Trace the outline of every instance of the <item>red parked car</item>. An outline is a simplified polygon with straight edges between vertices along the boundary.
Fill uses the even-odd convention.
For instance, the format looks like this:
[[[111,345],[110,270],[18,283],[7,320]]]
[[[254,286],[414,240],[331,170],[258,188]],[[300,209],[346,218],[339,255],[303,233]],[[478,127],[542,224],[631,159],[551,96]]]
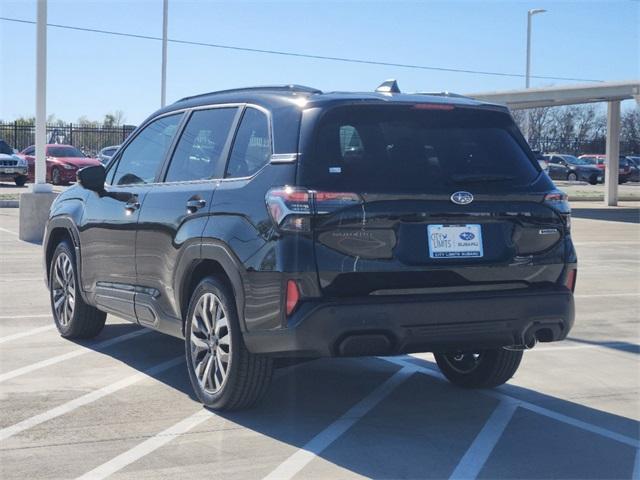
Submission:
[[[76,172],[80,169],[88,166],[101,165],[98,159],[86,157],[80,150],[73,146],[60,144],[48,144],[46,147],[46,181],[55,185],[61,185],[68,184],[76,181]],[[30,146],[23,150],[19,155],[26,159],[28,164],[28,173],[29,181],[33,183],[35,176],[35,146]]]

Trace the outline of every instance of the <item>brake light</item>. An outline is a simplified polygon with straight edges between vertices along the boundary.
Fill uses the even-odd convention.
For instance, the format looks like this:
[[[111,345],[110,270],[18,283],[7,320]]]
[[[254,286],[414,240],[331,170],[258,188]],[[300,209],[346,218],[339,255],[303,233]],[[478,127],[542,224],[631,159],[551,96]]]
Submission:
[[[288,316],[292,314],[298,304],[300,299],[300,295],[299,290],[297,284],[294,280],[287,280],[286,299],[286,315]]]
[[[447,104],[442,104],[424,103],[414,104],[413,108],[419,110],[440,110],[449,111],[454,109],[455,107],[453,105]]]
[[[577,269],[572,269],[567,272],[566,282],[565,280],[565,286],[571,290],[573,293],[575,290],[577,273]]]
[[[362,199],[358,194],[349,192],[335,192],[317,191],[287,186],[270,189],[267,193],[266,200],[269,213],[275,223],[281,230],[303,232],[310,230],[310,218],[312,214],[322,215],[331,213],[344,208],[362,203]]]

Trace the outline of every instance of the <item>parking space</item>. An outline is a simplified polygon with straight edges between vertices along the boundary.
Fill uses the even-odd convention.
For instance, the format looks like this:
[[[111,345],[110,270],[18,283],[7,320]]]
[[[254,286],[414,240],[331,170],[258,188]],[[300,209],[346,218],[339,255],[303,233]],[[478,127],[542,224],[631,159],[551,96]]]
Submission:
[[[579,257],[576,325],[567,342],[541,345],[526,353],[519,371],[509,384],[491,391],[466,391],[444,382],[430,354],[385,358],[323,359],[279,369],[265,401],[250,411],[220,414],[203,409],[192,395],[184,363],[182,341],[134,326],[110,316],[105,330],[94,341],[72,342],[60,338],[52,326],[47,292],[43,282],[40,246],[18,241],[18,209],[0,209],[0,475],[3,479],[42,478],[185,478],[189,477],[298,479],[365,478],[640,478],[640,206],[637,202],[606,210],[598,203],[574,204],[573,234]]]

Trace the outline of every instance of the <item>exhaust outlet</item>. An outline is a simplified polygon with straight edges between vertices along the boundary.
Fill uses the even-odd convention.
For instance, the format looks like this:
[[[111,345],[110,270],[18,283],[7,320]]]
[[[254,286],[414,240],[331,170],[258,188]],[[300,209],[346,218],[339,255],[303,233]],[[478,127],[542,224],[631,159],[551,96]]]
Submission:
[[[535,347],[537,343],[538,342],[536,337],[532,337],[529,341],[524,344],[502,347],[506,350],[515,351],[522,351],[529,350]]]

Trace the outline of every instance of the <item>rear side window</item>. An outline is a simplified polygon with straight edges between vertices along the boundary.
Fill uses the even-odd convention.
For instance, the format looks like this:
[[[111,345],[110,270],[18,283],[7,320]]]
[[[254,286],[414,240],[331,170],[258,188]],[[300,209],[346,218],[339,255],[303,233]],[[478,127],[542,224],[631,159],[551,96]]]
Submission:
[[[426,193],[464,187],[469,184],[485,186],[489,184],[495,189],[507,184],[529,185],[540,172],[514,137],[516,129],[509,115],[499,112],[460,108],[429,110],[407,106],[350,106],[336,108],[326,113],[319,121],[311,155],[305,157],[300,169],[300,183],[305,186],[332,190],[359,191],[414,191]]]
[[[193,113],[181,136],[171,161],[165,182],[188,181],[213,178],[215,176],[221,176],[223,169],[221,165],[223,151],[236,113],[238,108],[219,108],[207,110],[198,110]]]
[[[153,121],[144,128],[125,148],[116,167],[113,184],[118,185],[150,183],[154,182],[157,172],[162,164],[174,137],[182,117],[182,113],[163,117]]]
[[[244,114],[239,128],[236,135],[230,157],[229,163],[227,168],[226,177],[230,178],[245,177],[253,175],[269,161],[271,153],[271,145],[268,119],[265,113],[254,108],[247,108]]]

